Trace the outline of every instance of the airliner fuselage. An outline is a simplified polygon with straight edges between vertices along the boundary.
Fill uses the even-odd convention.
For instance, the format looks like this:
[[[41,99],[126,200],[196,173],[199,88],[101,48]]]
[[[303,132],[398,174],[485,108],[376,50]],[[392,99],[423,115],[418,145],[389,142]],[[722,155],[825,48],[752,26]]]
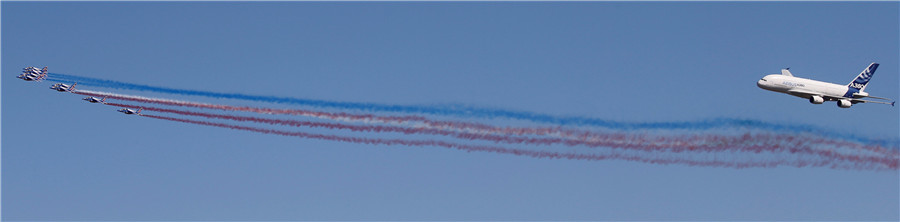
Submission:
[[[802,78],[796,77],[786,76],[778,74],[772,74],[764,77],[758,81],[757,86],[763,89],[777,92],[790,94],[788,90],[797,89],[805,89],[809,91],[835,97],[853,97],[852,93],[848,86]],[[799,97],[808,99],[808,96],[792,94]],[[849,91],[850,95],[846,95]]]

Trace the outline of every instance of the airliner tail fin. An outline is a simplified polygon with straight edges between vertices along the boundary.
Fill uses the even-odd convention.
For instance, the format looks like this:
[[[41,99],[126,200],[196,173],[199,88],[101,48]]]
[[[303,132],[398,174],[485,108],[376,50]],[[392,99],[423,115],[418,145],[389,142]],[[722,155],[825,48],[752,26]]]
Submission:
[[[859,91],[864,91],[864,90],[870,79],[871,79],[879,65],[878,63],[871,63],[868,67],[861,72],[853,81],[848,84],[848,87],[856,89]]]

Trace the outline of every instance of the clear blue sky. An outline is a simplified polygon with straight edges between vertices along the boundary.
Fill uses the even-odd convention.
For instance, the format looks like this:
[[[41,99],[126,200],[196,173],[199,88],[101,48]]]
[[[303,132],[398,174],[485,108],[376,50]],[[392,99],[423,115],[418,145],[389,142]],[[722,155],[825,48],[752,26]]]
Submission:
[[[732,169],[653,165],[621,161],[580,161],[540,159],[428,147],[372,146],[267,135],[120,115],[112,107],[84,103],[78,96],[48,91],[49,82],[27,83],[14,78],[24,66],[49,66],[52,72],[179,88],[340,101],[392,104],[460,104],[634,122],[685,121],[729,117],[795,124],[810,124],[847,132],[894,138],[900,133],[898,107],[860,103],[849,109],[839,109],[832,103],[813,105],[801,99],[758,89],[754,83],[761,77],[789,66],[796,76],[846,84],[871,62],[882,63],[866,90],[873,95],[899,99],[900,9],[897,2],[829,2],[825,3],[743,2],[738,3],[508,2],[348,2],[330,3],[308,2],[230,3],[212,2],[2,2],[2,220],[532,220],[900,220],[900,175],[896,172],[862,172],[818,168]]]

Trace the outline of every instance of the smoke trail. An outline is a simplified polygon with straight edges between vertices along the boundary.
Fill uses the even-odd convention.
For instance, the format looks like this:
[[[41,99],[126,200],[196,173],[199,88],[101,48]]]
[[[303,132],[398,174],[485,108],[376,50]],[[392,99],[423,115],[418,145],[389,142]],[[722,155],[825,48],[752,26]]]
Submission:
[[[599,147],[645,149],[652,146],[640,146],[634,147],[634,141],[649,141],[645,138],[640,138],[621,133],[603,134],[585,131],[562,130],[558,127],[535,128],[495,127],[482,124],[445,121],[431,121],[422,117],[398,116],[383,117],[370,115],[337,114],[299,110],[281,110],[197,103],[192,102],[151,98],[94,92],[81,90],[73,93],[92,96],[100,96],[123,100],[169,105],[205,108],[236,111],[245,111],[270,114],[281,113],[312,116],[335,120],[364,120],[368,122],[374,119],[383,122],[393,122],[422,121],[426,126],[438,129],[451,129],[476,132],[467,134],[452,134],[457,137],[464,137],[470,139],[479,139],[510,143],[557,144],[561,143],[569,146],[580,145]],[[657,145],[652,149],[672,149],[676,151],[693,150],[710,150],[707,144],[732,145],[734,149],[741,149],[754,152],[760,152],[765,150],[816,153],[827,156],[833,155],[827,150],[812,150],[809,146],[824,146],[872,152],[891,157],[900,155],[898,151],[875,145],[864,145],[821,138],[801,137],[790,135],[757,135],[745,135],[738,139],[714,135],[696,136],[680,139],[657,138],[650,142],[644,143]],[[552,134],[568,139],[560,139],[554,140],[548,139],[538,140],[482,135],[485,133],[524,135],[531,133],[538,135],[548,135]],[[788,141],[792,143],[779,142],[761,143],[758,141]],[[435,131],[429,133],[447,133],[442,135],[450,135],[451,132]],[[140,108],[135,105],[129,108]],[[420,131],[429,132],[425,128]]]
[[[819,150],[811,148],[807,138],[780,140],[772,140],[768,137],[761,137],[747,135],[735,137],[713,136],[714,140],[699,140],[695,137],[681,138],[661,138],[653,139],[640,136],[633,136],[615,141],[611,140],[603,141],[587,141],[552,138],[535,138],[504,136],[464,133],[442,130],[419,128],[411,128],[391,126],[364,126],[304,121],[275,119],[214,114],[176,110],[153,107],[144,107],[114,103],[107,103],[107,105],[136,109],[143,108],[148,111],[153,111],[220,119],[264,123],[274,125],[283,125],[301,127],[318,127],[330,129],[348,130],[360,132],[395,132],[407,134],[424,134],[448,136],[469,140],[483,140],[498,143],[540,145],[547,145],[560,144],[570,146],[584,145],[590,147],[601,147],[650,152],[716,152],[737,151],[758,153],[763,151],[775,153],[784,152],[814,155],[832,160],[865,163],[877,163],[885,165],[892,169],[897,168],[900,155],[889,156],[863,156],[837,153],[827,150]]]
[[[370,122],[395,123],[421,122],[425,125],[436,128],[450,128],[478,132],[498,133],[522,135],[531,134],[539,135],[558,134],[563,134],[571,136],[589,133],[585,131],[565,130],[555,127],[523,128],[503,127],[494,127],[483,124],[446,121],[432,121],[420,116],[381,116],[340,113],[319,112],[299,109],[276,109],[249,107],[223,105],[164,99],[125,95],[102,92],[96,92],[84,90],[77,90],[72,93],[83,95],[98,97],[106,97],[121,100],[165,105],[198,108],[213,109],[231,111],[238,111],[253,112],[267,114],[286,114],[322,118],[334,120],[344,120]]]
[[[76,82],[74,81],[66,80],[53,78],[51,77],[45,77],[44,80],[55,82],[63,83],[67,84],[71,84]]]
[[[698,130],[731,127],[736,128],[742,127],[774,131],[803,132],[813,133],[830,137],[843,138],[860,141],[875,142],[871,139],[856,135],[838,132],[807,125],[794,125],[770,123],[757,120],[726,118],[696,121],[661,122],[649,123],[632,123],[611,121],[593,118],[581,117],[562,117],[528,112],[461,106],[448,106],[392,105],[369,103],[339,102],[285,97],[248,95],[236,93],[223,93],[195,90],[178,89],[145,85],[56,73],[47,74],[53,78],[67,79],[89,85],[111,88],[146,91],[185,95],[247,100],[276,103],[293,104],[325,108],[332,108],[378,112],[389,112],[412,113],[464,117],[493,118],[506,118],[560,125],[589,126],[623,130],[654,129],[687,129]],[[900,141],[886,141],[878,141],[883,145],[891,145],[900,143]]]
[[[703,166],[737,168],[748,168],[790,166],[798,167],[815,166],[827,166],[840,169],[873,170],[884,170],[878,166],[853,164],[849,165],[834,164],[829,161],[802,161],[788,162],[784,161],[770,162],[730,162],[715,160],[698,160],[663,158],[650,158],[637,155],[630,155],[617,153],[611,154],[588,154],[566,153],[506,148],[493,146],[482,146],[459,144],[441,141],[429,140],[411,140],[366,138],[284,131],[201,121],[159,116],[144,114],[144,117],[187,123],[239,130],[249,131],[261,133],[304,138],[374,145],[397,145],[418,147],[419,146],[433,146],[461,150],[469,152],[475,151],[517,155],[538,158],[584,160],[621,160],[664,165],[676,164],[692,166]]]
[[[285,110],[267,109],[247,107],[237,107],[224,105],[220,105],[197,103],[182,101],[150,98],[134,96],[127,96],[103,93],[103,94],[83,90],[74,93],[85,95],[110,97],[109,98],[142,102],[181,106],[206,108],[237,111],[245,111],[272,114],[284,113],[289,114],[314,116],[327,118],[336,120],[353,119],[361,119],[370,120],[371,115],[361,115],[337,114],[337,118],[335,114],[298,110]],[[425,120],[421,117],[410,117],[378,117],[382,120],[390,121],[395,120],[407,121],[412,120]],[[872,150],[883,153],[896,155],[897,151],[890,151],[878,146],[864,146],[864,149]],[[597,135],[589,135],[589,132],[581,132],[578,138],[597,140]],[[515,131],[529,131],[519,128],[502,128],[503,132]],[[462,123],[461,125],[471,127],[474,125],[483,126],[485,125]],[[781,140],[793,140],[792,136],[787,138],[781,138]],[[844,144],[844,146],[852,146],[856,144]],[[623,137],[623,134],[613,135],[619,137]],[[811,141],[814,142],[821,142],[821,139]],[[824,141],[833,144],[830,139]],[[486,130],[497,130],[497,127]],[[565,133],[572,133],[570,132],[562,132]]]
[[[276,109],[249,107],[234,106],[202,103],[135,96],[96,92],[84,90],[77,90],[72,93],[83,95],[98,97],[107,97],[113,99],[146,103],[176,106],[198,108],[213,109],[231,111],[238,111],[253,112],[267,114],[285,114],[307,116],[342,121],[348,120],[353,121],[391,123],[399,123],[420,122],[430,127],[442,129],[451,128],[466,131],[484,133],[497,133],[523,135],[529,134],[544,135],[561,133],[569,136],[587,134],[587,131],[563,130],[558,127],[528,128],[495,127],[482,124],[445,121],[432,121],[420,116],[383,116],[337,113],[320,112],[296,109]]]
[[[322,112],[294,109],[275,109],[222,105],[163,99],[107,93],[96,92],[84,90],[76,90],[71,93],[96,97],[106,97],[114,99],[147,103],[198,108],[213,109],[231,111],[238,111],[262,113],[267,114],[287,114],[337,120],[368,121],[378,121],[403,123],[403,122],[424,120],[424,117],[416,116],[402,116],[398,117],[384,116],[378,116],[367,114],[358,114],[338,113]]]

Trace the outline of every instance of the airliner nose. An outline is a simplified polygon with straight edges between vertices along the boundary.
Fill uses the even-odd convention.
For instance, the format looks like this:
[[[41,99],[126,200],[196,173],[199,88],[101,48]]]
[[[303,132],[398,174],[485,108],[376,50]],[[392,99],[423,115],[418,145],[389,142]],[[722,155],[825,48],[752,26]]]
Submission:
[[[767,85],[767,81],[765,77],[761,79],[757,82],[757,86],[760,88],[761,88],[765,89]]]

